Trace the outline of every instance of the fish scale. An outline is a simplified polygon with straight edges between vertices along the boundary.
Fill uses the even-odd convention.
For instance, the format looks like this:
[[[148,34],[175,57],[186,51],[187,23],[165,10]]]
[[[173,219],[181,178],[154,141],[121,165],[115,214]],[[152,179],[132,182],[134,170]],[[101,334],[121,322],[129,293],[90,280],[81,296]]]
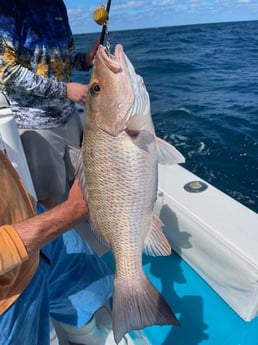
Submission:
[[[119,137],[113,137],[102,131],[96,131],[90,130],[85,132],[84,154],[86,179],[90,205],[94,205],[91,209],[101,209],[102,217],[99,213],[96,221],[98,225],[103,217],[104,221],[108,218],[115,228],[116,236],[118,228],[123,228],[123,221],[130,222],[130,218],[135,223],[137,223],[137,218],[142,218],[143,214],[147,213],[150,218],[156,193],[154,188],[151,198],[145,191],[153,189],[153,180],[142,174],[143,170],[150,169],[150,165],[146,165],[147,161],[142,153],[132,141],[132,140],[126,133],[122,133]],[[149,229],[148,227],[143,234],[141,229],[139,229],[140,236],[144,237]],[[151,169],[156,173],[156,162]]]

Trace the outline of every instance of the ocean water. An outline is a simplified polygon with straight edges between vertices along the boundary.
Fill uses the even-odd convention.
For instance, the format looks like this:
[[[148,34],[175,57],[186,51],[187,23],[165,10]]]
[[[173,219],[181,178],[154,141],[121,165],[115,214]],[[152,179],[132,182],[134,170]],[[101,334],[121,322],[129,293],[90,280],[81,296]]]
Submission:
[[[150,96],[152,115],[157,135],[174,145],[186,158],[185,167],[254,211],[258,212],[258,25],[258,21],[252,22],[243,22],[181,26],[139,30],[109,32],[109,38],[112,52],[116,43],[121,43],[126,53],[137,71],[143,78]],[[75,35],[76,47],[85,51],[95,38],[96,34]],[[89,74],[75,72],[73,76],[74,81],[88,83]]]

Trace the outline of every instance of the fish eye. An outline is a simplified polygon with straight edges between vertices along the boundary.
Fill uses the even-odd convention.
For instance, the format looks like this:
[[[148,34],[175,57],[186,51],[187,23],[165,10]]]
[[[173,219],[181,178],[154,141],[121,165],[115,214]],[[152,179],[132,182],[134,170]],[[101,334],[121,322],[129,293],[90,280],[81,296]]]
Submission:
[[[90,92],[92,96],[96,96],[100,93],[101,89],[99,84],[95,83],[93,83],[90,88]]]

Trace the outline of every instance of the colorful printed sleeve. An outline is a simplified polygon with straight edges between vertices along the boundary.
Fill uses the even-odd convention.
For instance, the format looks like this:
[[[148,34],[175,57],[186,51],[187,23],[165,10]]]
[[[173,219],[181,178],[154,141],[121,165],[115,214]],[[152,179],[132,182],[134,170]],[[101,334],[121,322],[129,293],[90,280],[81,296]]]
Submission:
[[[79,52],[79,51],[74,49],[70,51],[70,57],[71,65],[72,69],[80,71],[89,71],[90,67],[86,65],[86,53]]]
[[[19,61],[21,54],[19,54],[22,47],[19,46],[19,35],[18,31],[19,27],[19,20],[18,15],[19,11],[16,7],[16,1],[13,0],[1,1],[0,22],[0,83],[4,84],[5,88],[10,89],[19,89],[19,92],[32,95],[36,95],[42,97],[66,97],[66,85],[65,83],[36,74],[28,68],[24,67],[23,61]]]

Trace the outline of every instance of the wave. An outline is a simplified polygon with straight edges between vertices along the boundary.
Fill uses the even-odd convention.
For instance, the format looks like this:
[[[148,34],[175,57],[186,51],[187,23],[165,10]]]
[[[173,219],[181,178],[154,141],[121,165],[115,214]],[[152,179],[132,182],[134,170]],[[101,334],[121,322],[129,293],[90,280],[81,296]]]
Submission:
[[[137,71],[143,78],[150,96],[153,119],[157,135],[169,142],[179,149],[186,158],[185,167],[227,193],[258,213],[258,113],[257,98],[258,94],[257,65],[258,22],[229,23],[197,25],[117,32],[110,33],[111,51],[116,43],[122,43],[127,54]],[[76,44],[82,50],[93,41],[93,35],[75,35]],[[77,72],[75,81],[87,83],[85,75]]]

